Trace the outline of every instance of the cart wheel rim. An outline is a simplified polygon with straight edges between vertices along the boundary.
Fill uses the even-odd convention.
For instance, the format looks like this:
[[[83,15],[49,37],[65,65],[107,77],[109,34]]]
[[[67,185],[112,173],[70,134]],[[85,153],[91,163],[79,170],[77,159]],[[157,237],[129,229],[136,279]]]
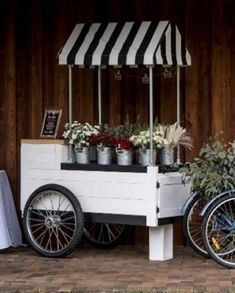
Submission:
[[[77,225],[77,216],[74,208],[72,204],[68,198],[62,193],[58,191],[50,190],[48,191],[44,191],[36,195],[31,202],[27,211],[26,222],[27,231],[34,245],[40,249],[40,250],[51,254],[60,252],[67,248],[73,240]]]

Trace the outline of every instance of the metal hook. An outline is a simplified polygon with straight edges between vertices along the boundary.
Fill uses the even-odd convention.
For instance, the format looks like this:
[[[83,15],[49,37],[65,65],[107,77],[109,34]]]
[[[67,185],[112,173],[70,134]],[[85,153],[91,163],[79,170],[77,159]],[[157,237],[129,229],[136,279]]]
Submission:
[[[119,70],[115,73],[115,79],[119,81],[122,80],[122,76]]]
[[[149,78],[147,74],[145,73],[143,77],[142,78],[142,83],[145,84],[149,84]]]
[[[165,78],[171,78],[172,76],[171,70],[170,72],[166,67],[163,72],[164,79]]]

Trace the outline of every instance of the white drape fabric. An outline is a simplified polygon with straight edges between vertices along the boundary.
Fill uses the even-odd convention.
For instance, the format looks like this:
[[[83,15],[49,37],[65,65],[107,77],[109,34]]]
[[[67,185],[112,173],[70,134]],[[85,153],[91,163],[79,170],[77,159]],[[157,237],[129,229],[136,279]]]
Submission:
[[[6,172],[0,169],[0,249],[4,249],[10,247],[10,246],[15,247],[22,245],[22,235],[18,220],[14,203],[11,190]]]

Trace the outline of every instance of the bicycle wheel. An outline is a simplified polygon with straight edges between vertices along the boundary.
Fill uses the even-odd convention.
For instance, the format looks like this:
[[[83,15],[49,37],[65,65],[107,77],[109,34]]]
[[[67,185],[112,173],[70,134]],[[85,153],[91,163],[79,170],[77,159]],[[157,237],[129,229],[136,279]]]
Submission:
[[[196,252],[202,256],[207,257],[209,256],[208,253],[205,248],[202,237],[202,217],[200,216],[200,212],[207,202],[207,198],[200,193],[197,193],[197,194],[190,203],[186,209],[185,212],[183,219],[183,229],[186,240],[188,243],[193,249]]]
[[[231,193],[221,197],[212,204],[206,213],[204,217],[202,225],[203,225],[202,235],[203,237],[205,247],[208,252],[213,259],[218,263],[228,268],[235,268],[235,192],[231,192]]]
[[[126,225],[120,224],[95,223],[85,223],[84,228],[84,234],[86,239],[89,244],[95,247],[100,248],[112,248],[116,246],[122,241],[124,233],[126,230]]]
[[[64,187],[52,184],[49,184],[41,187],[34,192],[29,198],[25,206],[23,218],[23,227],[26,238],[31,247],[40,255],[48,257],[63,257],[71,253],[78,244],[83,234],[83,213],[77,198],[68,190]]]

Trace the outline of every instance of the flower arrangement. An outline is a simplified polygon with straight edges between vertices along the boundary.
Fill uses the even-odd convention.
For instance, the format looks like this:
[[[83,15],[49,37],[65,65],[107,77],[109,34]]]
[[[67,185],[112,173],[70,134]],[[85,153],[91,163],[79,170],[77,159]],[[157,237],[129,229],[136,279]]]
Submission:
[[[163,133],[164,137],[163,144],[162,142],[162,147],[171,148],[171,149],[176,147],[179,145],[181,145],[186,148],[191,149],[192,149],[193,145],[193,143],[192,139],[188,134],[185,128],[182,127],[176,123],[175,123],[171,125],[166,125],[158,124],[157,128],[160,133]]]
[[[90,157],[93,153],[96,161],[96,155],[100,152],[108,151],[109,148],[112,153],[112,147],[116,147],[116,154],[127,153],[133,153],[132,150],[136,147],[141,153],[145,153],[149,152],[150,144],[150,131],[147,124],[137,122],[133,124],[129,124],[129,119],[128,116],[124,124],[111,129],[107,125],[101,126],[93,126],[87,122],[85,123],[80,123],[76,120],[70,125],[66,123],[63,137],[68,140],[70,145],[77,151],[76,153],[83,151],[89,151]],[[162,149],[162,153],[169,150],[173,153],[173,148],[178,145],[182,145],[187,148],[192,149],[192,139],[187,133],[185,129],[177,125],[177,123],[170,125],[157,124],[156,120],[153,129],[153,142],[154,154],[156,153],[155,149]],[[91,146],[88,150],[84,148],[89,146]],[[96,148],[98,152],[96,154]]]
[[[78,121],[74,121],[71,125],[70,127],[69,123],[65,123],[65,130],[62,135],[65,139],[68,139],[69,143],[69,144],[73,146],[75,150],[78,150],[84,147],[88,147],[90,142],[89,141],[90,136],[93,135],[97,135],[99,132],[99,126],[93,126],[87,122],[85,123],[79,123]]]
[[[129,140],[135,145],[133,146],[139,147],[137,148],[148,149],[150,146],[150,133],[149,129],[145,130],[142,130],[138,133],[131,136]],[[164,143],[167,143],[165,138],[164,137],[164,133],[156,127],[155,128],[153,132],[153,147],[156,148],[161,148]]]
[[[114,134],[115,138],[114,143],[114,147],[118,148],[119,149],[132,150],[134,147],[133,143],[128,139],[132,136],[133,132],[134,134],[135,124],[131,124],[129,121],[129,119],[128,114],[124,123],[124,124],[119,125],[115,128],[114,129]]]
[[[111,129],[106,129],[97,133],[93,133],[89,138],[89,143],[95,145],[99,146],[100,147],[110,147],[114,146],[115,142],[115,140],[113,132]]]

